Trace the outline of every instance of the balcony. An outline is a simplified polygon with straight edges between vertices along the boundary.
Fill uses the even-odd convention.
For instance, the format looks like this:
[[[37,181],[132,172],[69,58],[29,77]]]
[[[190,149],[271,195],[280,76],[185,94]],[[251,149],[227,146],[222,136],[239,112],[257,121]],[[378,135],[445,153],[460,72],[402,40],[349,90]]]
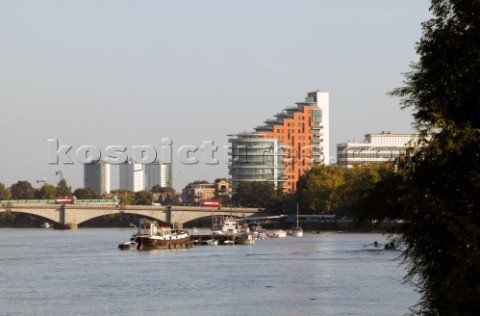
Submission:
[[[260,132],[271,132],[273,131],[273,127],[271,126],[257,126],[255,129],[255,131]]]

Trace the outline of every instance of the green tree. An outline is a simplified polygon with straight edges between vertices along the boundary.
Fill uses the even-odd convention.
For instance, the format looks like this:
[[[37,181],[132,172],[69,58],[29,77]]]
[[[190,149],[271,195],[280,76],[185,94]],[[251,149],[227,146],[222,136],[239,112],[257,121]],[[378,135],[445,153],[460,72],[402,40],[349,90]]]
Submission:
[[[407,223],[400,231],[400,240],[407,246],[404,254],[410,277],[415,277],[422,297],[417,313],[423,315],[476,315],[480,309],[480,207],[480,64],[480,2],[469,0],[432,0],[431,11],[435,17],[423,23],[423,34],[416,48],[420,58],[406,78],[404,87],[394,90],[393,94],[401,97],[403,106],[413,108],[416,126],[425,136],[423,149],[407,160],[405,174],[405,208],[402,214]]]
[[[239,184],[234,197],[234,201],[239,204],[243,206],[250,207],[257,207],[262,208],[267,207],[276,194],[273,182],[259,181],[252,181],[250,182],[244,182]]]
[[[3,183],[0,183],[0,200],[9,200],[11,198],[11,194],[8,188],[7,189]]]
[[[158,193],[175,193],[175,189],[174,189],[170,187],[161,187],[161,186],[157,184],[158,185],[153,186],[151,190],[151,192]]]
[[[17,183],[13,184],[10,188],[12,199],[33,199],[35,194],[32,186],[30,182],[26,181],[18,181]]]
[[[153,200],[153,196],[152,192],[147,191],[143,190],[143,191],[136,192],[134,195],[134,200],[136,205],[152,205]]]
[[[381,164],[355,165],[352,168],[345,170],[345,183],[340,189],[341,200],[335,213],[338,215],[352,215],[356,216],[365,215],[379,220],[386,216],[381,213],[382,209],[376,204],[382,200],[372,200],[371,197],[380,189],[384,188],[378,187],[378,183],[386,179],[395,173],[395,166],[389,163],[383,163]]]
[[[45,183],[40,189],[38,193],[38,198],[41,199],[54,199],[56,195],[57,188],[53,185],[52,185]]]
[[[101,196],[96,193],[95,190],[89,187],[85,187],[87,188],[78,188],[73,192],[73,196],[74,196],[78,199],[99,199]]]
[[[57,186],[57,193],[56,191],[57,196],[70,196],[72,195],[71,186],[68,186],[66,180],[62,178],[58,183]]]
[[[297,186],[297,195],[301,209],[310,214],[318,214],[329,213],[337,208],[341,200],[341,193],[340,189],[345,183],[345,171],[342,167],[336,166],[315,166],[302,176],[299,180]]]
[[[134,204],[134,196],[133,192],[126,190],[112,190],[111,193],[117,196],[119,200],[119,203],[125,205],[129,205]]]

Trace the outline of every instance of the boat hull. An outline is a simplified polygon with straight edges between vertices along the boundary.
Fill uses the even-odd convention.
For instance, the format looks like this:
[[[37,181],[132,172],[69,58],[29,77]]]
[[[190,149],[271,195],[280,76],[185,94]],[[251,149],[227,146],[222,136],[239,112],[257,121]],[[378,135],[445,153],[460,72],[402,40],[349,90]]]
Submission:
[[[161,240],[148,237],[138,237],[134,239],[138,244],[138,250],[163,250],[174,249],[191,248],[193,244],[190,237],[176,240]]]
[[[123,243],[118,245],[118,248],[121,250],[136,250],[138,248],[138,244],[133,242],[126,242],[128,243]]]
[[[303,229],[299,227],[295,227],[297,228],[294,228],[291,235],[294,237],[302,237],[303,235]]]

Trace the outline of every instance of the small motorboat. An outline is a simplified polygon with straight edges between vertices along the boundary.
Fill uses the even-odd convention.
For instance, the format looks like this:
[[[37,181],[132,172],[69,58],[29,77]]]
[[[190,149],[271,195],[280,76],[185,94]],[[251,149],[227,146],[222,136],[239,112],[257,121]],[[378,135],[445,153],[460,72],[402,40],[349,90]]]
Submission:
[[[283,238],[287,236],[287,233],[284,231],[282,230],[278,230],[276,231],[271,235],[269,235],[269,237],[274,238]]]
[[[236,242],[240,245],[254,245],[255,240],[253,237],[253,233],[244,233],[240,235],[240,236]]]
[[[122,243],[118,245],[118,248],[121,250],[136,250],[138,247],[138,243],[134,241],[128,241],[123,243]]]
[[[206,241],[206,245],[213,246],[217,246],[219,244],[219,240],[213,239],[208,240]]]

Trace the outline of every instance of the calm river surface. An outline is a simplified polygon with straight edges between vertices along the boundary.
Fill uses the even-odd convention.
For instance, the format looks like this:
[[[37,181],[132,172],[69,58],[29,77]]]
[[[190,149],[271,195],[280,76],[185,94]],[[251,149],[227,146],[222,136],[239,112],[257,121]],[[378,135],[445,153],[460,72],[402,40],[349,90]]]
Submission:
[[[378,234],[314,234],[306,233],[303,238],[291,237],[258,241],[252,246],[197,246],[191,249],[164,251],[119,251],[116,245],[129,239],[133,231],[129,229],[93,229],[81,228],[76,231],[61,231],[45,229],[0,229],[2,249],[0,257],[0,315],[177,315],[403,315],[418,301],[418,295],[411,286],[402,284],[403,268],[396,259],[401,252],[378,250],[362,246],[377,240],[384,243],[385,237]]]

